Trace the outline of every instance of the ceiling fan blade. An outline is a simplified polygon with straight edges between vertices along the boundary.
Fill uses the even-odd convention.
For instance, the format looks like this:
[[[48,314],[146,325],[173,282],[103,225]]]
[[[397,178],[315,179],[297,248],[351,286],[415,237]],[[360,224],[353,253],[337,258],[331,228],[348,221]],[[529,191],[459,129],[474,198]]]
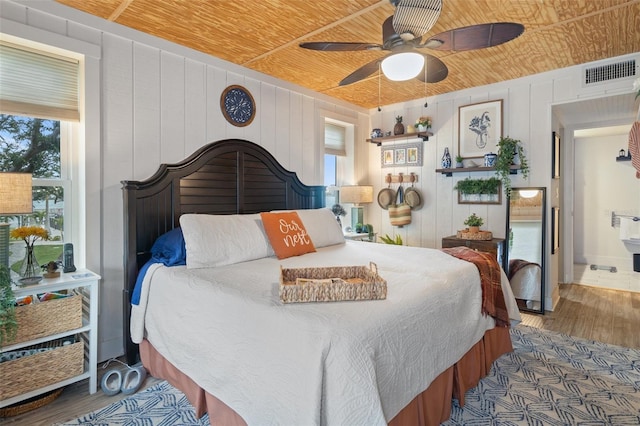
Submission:
[[[426,47],[438,50],[465,51],[491,47],[513,40],[522,34],[524,30],[523,24],[508,22],[501,22],[499,23],[488,23],[458,28],[440,33],[429,38],[424,44],[418,47]]]
[[[400,35],[403,39],[410,40],[414,38],[420,37],[426,33],[434,26],[440,15],[442,8],[442,0],[391,0],[392,3],[396,5],[396,10],[393,16],[393,27],[396,33]]]
[[[382,58],[381,59],[377,59],[366,64],[356,70],[340,81],[339,86],[343,86],[351,84],[361,80],[369,76],[379,69],[379,63],[381,62]]]
[[[439,59],[431,55],[427,54],[422,54],[425,56],[426,76],[426,83],[436,83],[441,81],[445,79],[448,75],[448,69],[446,65]],[[424,70],[415,78],[423,82],[425,81],[425,75]]]
[[[372,43],[348,42],[309,42],[305,43],[300,43],[299,46],[306,49],[322,51],[350,51],[373,50],[381,50],[382,46],[378,44]]]

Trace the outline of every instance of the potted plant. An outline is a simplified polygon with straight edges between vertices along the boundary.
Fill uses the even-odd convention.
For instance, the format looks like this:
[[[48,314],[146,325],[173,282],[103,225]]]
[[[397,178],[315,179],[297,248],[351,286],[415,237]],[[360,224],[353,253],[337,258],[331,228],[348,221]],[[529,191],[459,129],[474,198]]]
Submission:
[[[475,233],[479,232],[479,228],[483,225],[484,222],[482,218],[478,217],[474,212],[472,215],[467,218],[463,223],[469,227],[469,232],[471,233]]]
[[[9,270],[5,265],[0,265],[0,348],[7,342],[13,340],[16,335],[18,326],[15,315],[15,297],[12,288],[12,284]]]
[[[455,158],[456,162],[456,168],[462,168],[464,167],[463,162],[463,158],[462,156],[458,154]]]
[[[380,238],[385,244],[396,245],[403,245],[403,241],[401,236],[399,234],[394,238],[391,237],[386,234],[385,235],[380,237]]]
[[[497,200],[498,193],[501,180],[495,177],[490,178],[481,180],[480,190],[481,200],[489,201],[490,200]]]
[[[499,179],[502,181],[504,190],[507,197],[509,197],[511,192],[511,181],[510,177],[512,165],[519,163],[523,178],[527,178],[528,176],[529,169],[525,154],[520,140],[515,139],[508,137],[501,137],[498,143],[498,152],[495,167],[496,173]]]

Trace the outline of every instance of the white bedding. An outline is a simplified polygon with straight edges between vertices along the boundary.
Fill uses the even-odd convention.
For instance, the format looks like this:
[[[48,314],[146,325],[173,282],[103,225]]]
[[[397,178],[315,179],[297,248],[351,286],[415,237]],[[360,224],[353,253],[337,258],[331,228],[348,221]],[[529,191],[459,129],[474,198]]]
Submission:
[[[132,335],[145,329],[145,336],[163,356],[202,387],[232,408],[249,424],[316,425],[383,425],[389,421],[436,377],[464,355],[494,324],[494,319],[481,315],[481,289],[478,272],[474,265],[433,249],[349,241],[343,244],[320,248],[317,252],[281,260],[271,257],[215,268],[193,269],[159,266],[150,268],[144,281],[150,287],[145,311],[145,291],[140,305],[132,316]],[[283,304],[278,300],[279,265],[287,267],[367,265],[370,260],[377,264],[379,273],[388,283],[387,300],[325,303]],[[519,322],[520,316],[504,271],[502,285],[511,319]]]

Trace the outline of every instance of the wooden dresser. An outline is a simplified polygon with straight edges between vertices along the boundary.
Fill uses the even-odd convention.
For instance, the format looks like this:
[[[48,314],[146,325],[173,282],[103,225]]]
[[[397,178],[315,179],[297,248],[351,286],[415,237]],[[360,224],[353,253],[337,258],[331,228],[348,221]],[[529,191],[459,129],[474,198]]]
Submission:
[[[454,235],[442,238],[442,248],[448,248],[461,246],[465,246],[475,250],[487,252],[494,254],[498,262],[506,272],[507,268],[506,261],[505,240],[501,238],[494,238],[490,240],[476,240],[460,239]]]

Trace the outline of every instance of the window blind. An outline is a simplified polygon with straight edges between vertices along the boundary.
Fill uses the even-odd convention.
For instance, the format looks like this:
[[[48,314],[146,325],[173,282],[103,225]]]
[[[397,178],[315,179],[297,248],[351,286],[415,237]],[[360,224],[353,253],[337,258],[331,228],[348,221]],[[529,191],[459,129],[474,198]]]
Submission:
[[[0,113],[70,121],[79,121],[79,62],[75,59],[67,58],[3,42],[0,45]]]
[[[329,123],[325,123],[325,154],[328,154],[342,156],[346,156],[346,150],[345,146],[346,132],[345,128],[341,126]]]

